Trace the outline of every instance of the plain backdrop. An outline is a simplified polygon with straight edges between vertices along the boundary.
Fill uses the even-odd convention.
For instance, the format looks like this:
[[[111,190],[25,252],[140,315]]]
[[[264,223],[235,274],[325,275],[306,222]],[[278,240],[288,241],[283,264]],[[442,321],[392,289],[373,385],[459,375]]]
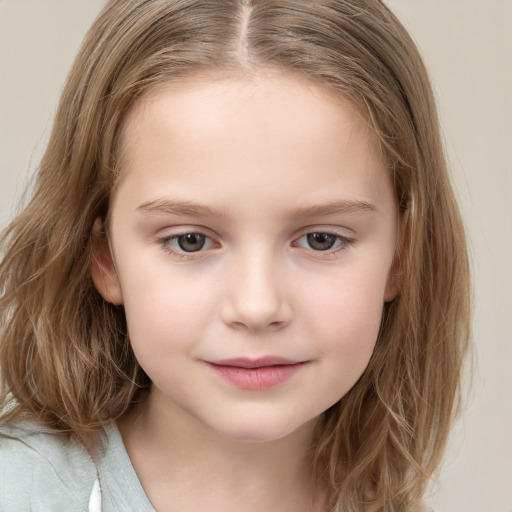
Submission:
[[[474,273],[474,336],[477,349],[476,372],[466,412],[455,428],[439,482],[433,487],[431,503],[438,512],[512,512],[512,180],[512,0],[387,0],[388,4],[408,28],[421,49],[433,79],[454,180],[470,236]],[[20,196],[37,166],[46,143],[59,94],[69,67],[86,30],[103,4],[103,0],[0,0],[0,227],[5,226],[16,210]]]

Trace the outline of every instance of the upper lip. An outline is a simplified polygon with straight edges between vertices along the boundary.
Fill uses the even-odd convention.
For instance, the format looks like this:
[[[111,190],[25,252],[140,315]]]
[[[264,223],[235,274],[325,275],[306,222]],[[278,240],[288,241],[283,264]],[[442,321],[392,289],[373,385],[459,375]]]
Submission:
[[[293,360],[285,358],[272,356],[266,356],[264,357],[254,359],[250,358],[234,358],[210,361],[211,364],[222,366],[228,366],[244,368],[257,368],[281,365],[290,365],[302,363],[304,361]]]

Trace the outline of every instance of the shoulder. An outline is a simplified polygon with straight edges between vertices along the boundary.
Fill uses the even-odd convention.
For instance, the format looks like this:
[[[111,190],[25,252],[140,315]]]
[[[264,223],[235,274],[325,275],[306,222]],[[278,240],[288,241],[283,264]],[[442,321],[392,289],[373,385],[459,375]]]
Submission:
[[[12,512],[60,510],[87,511],[92,488],[97,477],[95,466],[86,449],[77,441],[44,429],[37,422],[25,421],[12,426],[0,425],[0,483],[0,512]]]

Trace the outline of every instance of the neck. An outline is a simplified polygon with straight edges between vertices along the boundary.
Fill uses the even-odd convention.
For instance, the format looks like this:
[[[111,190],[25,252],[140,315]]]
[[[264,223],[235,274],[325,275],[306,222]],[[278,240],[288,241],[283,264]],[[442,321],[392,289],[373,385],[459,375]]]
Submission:
[[[314,422],[308,423],[284,438],[270,441],[258,442],[242,441],[224,437],[206,427],[196,419],[177,408],[161,407],[161,402],[154,400],[150,397],[136,412],[118,425],[132,463],[145,491],[156,510],[160,512],[172,512],[180,510],[196,511],[250,512],[268,509],[274,512],[309,512],[323,509],[319,503],[322,499],[314,496],[310,465],[310,447],[313,435]]]

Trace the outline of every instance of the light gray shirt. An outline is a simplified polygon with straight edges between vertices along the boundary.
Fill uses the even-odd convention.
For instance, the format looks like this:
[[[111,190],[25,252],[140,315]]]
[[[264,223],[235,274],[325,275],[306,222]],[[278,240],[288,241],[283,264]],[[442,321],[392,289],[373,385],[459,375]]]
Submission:
[[[114,423],[105,424],[105,435],[97,454],[93,458],[81,443],[45,429],[35,422],[24,421],[13,427],[0,426],[0,512],[146,512],[155,512],[140,483],[126,451],[120,434]]]

